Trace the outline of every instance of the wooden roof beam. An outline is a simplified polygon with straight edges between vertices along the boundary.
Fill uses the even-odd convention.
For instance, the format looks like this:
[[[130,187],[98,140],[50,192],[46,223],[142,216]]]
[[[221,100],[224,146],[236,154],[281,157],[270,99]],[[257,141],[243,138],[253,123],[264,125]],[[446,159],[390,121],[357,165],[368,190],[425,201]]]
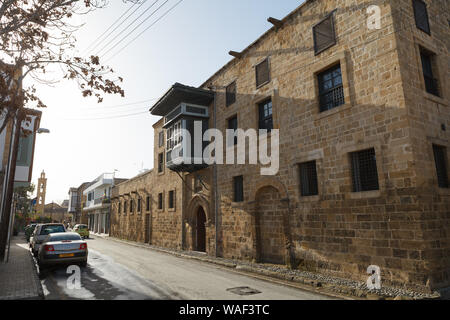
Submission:
[[[272,24],[278,29],[282,27],[283,26],[283,22],[282,21],[272,17],[269,17],[267,20],[268,22]]]
[[[233,51],[229,51],[229,55],[230,55],[236,58],[240,59],[242,57],[242,53],[240,52]]]

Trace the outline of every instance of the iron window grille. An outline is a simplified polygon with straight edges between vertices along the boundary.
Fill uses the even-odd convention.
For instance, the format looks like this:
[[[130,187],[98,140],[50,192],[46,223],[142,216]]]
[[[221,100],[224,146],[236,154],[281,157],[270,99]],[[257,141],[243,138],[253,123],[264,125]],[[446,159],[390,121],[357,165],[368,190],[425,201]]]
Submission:
[[[439,92],[438,83],[437,79],[434,77],[433,68],[433,60],[435,59],[435,55],[421,48],[420,52],[422,65],[423,77],[424,75],[425,88],[427,92],[434,95],[439,96]]]
[[[269,131],[270,132],[273,128],[273,124],[272,103],[271,99],[270,99],[263,102],[258,105],[259,113],[259,129],[265,129]]]
[[[169,208],[172,209],[174,208],[174,191],[169,191]]]
[[[376,160],[375,149],[370,149],[351,153],[352,171],[353,188],[353,192],[362,192],[366,191],[379,190],[378,172],[377,169]]]
[[[238,128],[238,120],[236,115],[228,120],[228,129],[233,130],[234,130],[235,133]],[[239,138],[235,135],[234,138],[234,145],[237,145],[238,139]]]
[[[158,195],[158,209],[161,210],[163,209],[163,195],[164,194],[160,193]]]
[[[150,198],[148,195],[146,198],[146,211],[150,211]]]
[[[448,174],[447,169],[447,163],[446,148],[441,146],[433,145],[433,150],[435,162],[438,184],[440,188],[449,188]]]
[[[244,198],[243,185],[243,176],[238,176],[233,178],[234,190],[234,202],[243,202]]]
[[[232,83],[226,87],[226,105],[227,107],[235,103],[236,99],[236,82],[234,82]]]
[[[318,195],[318,183],[316,165],[316,161],[312,161],[300,164],[300,173],[301,191],[301,195],[305,197],[308,196],[313,196]]]
[[[162,153],[161,152],[158,156],[158,173],[162,173],[163,172],[164,160],[164,154]]]
[[[336,44],[336,39],[333,12],[313,27],[313,33],[315,56],[322,52]]]
[[[345,104],[345,99],[344,94],[342,77],[340,64],[333,67],[319,74],[318,75],[319,94],[320,112],[330,110],[339,106]]]
[[[417,28],[421,30],[430,35],[431,34],[430,30],[429,19],[427,10],[427,6],[425,2],[421,0],[413,0],[413,5],[415,21]]]
[[[268,58],[256,66],[255,70],[256,74],[256,86],[257,88],[261,86],[270,82],[270,75],[269,60]]]

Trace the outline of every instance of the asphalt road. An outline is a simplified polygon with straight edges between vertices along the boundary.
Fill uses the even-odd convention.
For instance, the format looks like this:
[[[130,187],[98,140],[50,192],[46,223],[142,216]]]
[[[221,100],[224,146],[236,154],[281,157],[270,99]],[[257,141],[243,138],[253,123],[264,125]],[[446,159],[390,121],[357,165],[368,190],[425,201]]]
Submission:
[[[139,299],[154,300],[165,299],[208,300],[315,300],[331,299],[330,297],[258,279],[245,275],[237,273],[225,268],[198,261],[180,258],[171,255],[110,240],[96,237],[88,240],[89,255],[87,268],[80,268],[79,287],[75,286],[76,282],[73,271],[67,273],[67,267],[58,267],[44,271],[40,276],[46,299],[71,299],[117,300]],[[240,287],[247,287],[255,291],[253,295],[242,295],[228,290]]]

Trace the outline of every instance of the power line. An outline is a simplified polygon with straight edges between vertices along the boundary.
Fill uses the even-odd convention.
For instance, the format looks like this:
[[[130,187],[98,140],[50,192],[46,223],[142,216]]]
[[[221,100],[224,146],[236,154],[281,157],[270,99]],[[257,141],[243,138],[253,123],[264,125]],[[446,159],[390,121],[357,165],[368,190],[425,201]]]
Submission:
[[[119,108],[121,107],[137,105],[145,103],[154,101],[158,99],[159,98],[151,98],[153,99],[149,99],[131,103],[122,104],[107,106],[93,107],[79,108],[80,109],[87,110],[91,110],[110,109]]]
[[[146,112],[142,112],[127,114],[120,115],[108,117],[89,118],[68,118],[62,120],[73,121],[84,121],[97,120],[101,120],[116,119],[129,117],[138,115],[149,114],[149,111],[144,111]]]
[[[103,40],[96,44],[96,45],[93,49],[92,47],[92,51],[94,50],[106,40],[107,40],[110,35],[112,34],[124,23],[133,15],[145,4],[147,0],[145,0],[132,12],[118,25],[109,33],[108,34]],[[135,4],[137,4],[136,2]]]
[[[161,16],[149,26],[145,29],[129,42],[121,49],[110,57],[107,61],[109,61],[119,54],[120,53],[126,48],[143,34],[147,31],[158,22],[173,10],[182,2],[184,1],[182,0],[181,0],[178,2],[168,10]],[[111,51],[113,49],[112,47]]]
[[[136,2],[131,6],[117,19],[98,37],[83,51],[86,52],[93,46],[91,45],[93,45],[103,37],[115,24],[119,21],[135,6],[136,6],[137,2]],[[105,37],[105,39],[96,44],[96,45],[93,49],[93,50],[101,43],[106,39]],[[144,2],[146,1],[148,0],[144,0]]]
[[[121,31],[115,36],[105,45],[97,52],[97,55],[101,55],[99,54],[106,48],[123,33],[130,27],[154,6],[160,0],[155,0],[152,4],[130,23]],[[139,24],[129,33],[123,38],[118,42],[120,43],[124,39],[130,35],[130,34],[151,17],[163,6],[170,0],[166,0],[161,6],[154,11]],[[115,47],[114,45],[113,48]]]

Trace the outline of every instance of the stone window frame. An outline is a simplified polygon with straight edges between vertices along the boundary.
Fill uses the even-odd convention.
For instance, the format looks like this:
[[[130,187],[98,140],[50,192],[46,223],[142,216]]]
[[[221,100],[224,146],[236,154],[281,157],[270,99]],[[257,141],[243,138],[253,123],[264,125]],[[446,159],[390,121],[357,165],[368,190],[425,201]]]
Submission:
[[[324,153],[323,149],[317,149],[307,152],[298,152],[298,155],[294,157],[292,167],[292,175],[294,178],[295,193],[295,197],[300,203],[307,202],[316,202],[322,200],[325,193],[325,180],[326,182],[324,171]],[[318,195],[306,196],[302,196],[301,192],[300,169],[300,164],[303,163],[309,162],[315,160],[316,164]]]
[[[349,186],[349,190],[345,193],[345,199],[356,199],[379,198],[385,193],[386,188],[385,171],[383,167],[383,162],[384,154],[381,142],[377,139],[372,139],[362,143],[356,143],[337,145],[338,155],[337,160],[344,164],[345,185]],[[351,153],[364,150],[371,149],[375,150],[379,189],[370,191],[353,192]]]
[[[450,94],[448,91],[449,80],[446,79],[442,74],[443,74],[442,70],[446,70],[445,59],[439,53],[438,55],[439,50],[435,45],[430,42],[426,42],[414,36],[414,47],[416,59],[416,64],[418,71],[419,82],[420,84],[420,88],[423,92],[425,99],[448,106],[450,106],[448,98]],[[434,54],[435,61],[434,62],[435,69],[433,70],[434,76],[438,82],[438,86],[440,97],[427,92],[425,82],[422,66],[421,55],[421,50],[429,51],[427,52]]]
[[[176,210],[176,189],[174,189],[167,192],[167,203],[168,211],[171,212],[175,212]],[[170,204],[170,193],[173,192],[173,206],[171,209]]]
[[[326,59],[320,59],[317,63],[313,64],[311,69],[313,70],[312,74],[314,86],[314,103],[313,105],[314,109],[313,113],[314,115],[314,121],[322,119],[344,111],[355,106],[355,97],[351,94],[350,85],[350,75],[348,71],[347,55],[346,51],[342,51]],[[344,94],[345,103],[335,108],[321,112],[320,111],[320,95],[318,75],[324,71],[337,65],[340,64],[341,72]]]

